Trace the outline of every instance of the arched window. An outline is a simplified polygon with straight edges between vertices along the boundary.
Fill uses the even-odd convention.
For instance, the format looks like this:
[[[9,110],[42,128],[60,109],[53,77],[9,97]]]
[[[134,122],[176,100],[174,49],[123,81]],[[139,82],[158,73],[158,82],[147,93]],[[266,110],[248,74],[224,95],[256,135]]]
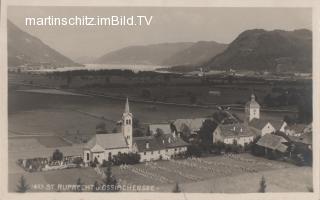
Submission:
[[[87,160],[89,160],[90,155],[88,154],[90,153],[85,154],[87,155]]]

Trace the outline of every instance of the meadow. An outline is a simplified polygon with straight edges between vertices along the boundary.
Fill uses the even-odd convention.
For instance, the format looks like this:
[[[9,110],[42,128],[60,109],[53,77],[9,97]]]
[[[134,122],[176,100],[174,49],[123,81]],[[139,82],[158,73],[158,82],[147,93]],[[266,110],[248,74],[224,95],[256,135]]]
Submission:
[[[263,175],[265,177],[267,186],[267,192],[307,192],[312,186],[312,168],[308,167],[299,167],[286,163],[259,158],[246,154],[236,155],[240,160],[236,159],[232,159],[227,156],[219,156],[205,157],[198,160],[159,161],[147,164],[143,163],[131,166],[127,169],[122,169],[118,166],[112,166],[112,174],[117,178],[118,184],[130,186],[131,185],[145,185],[154,186],[156,192],[171,192],[177,182],[183,192],[203,192],[236,193],[257,192],[259,187],[259,183]],[[81,178],[83,184],[90,185],[97,181],[102,183],[102,178],[91,168],[84,168],[82,169],[71,169],[43,172],[28,173],[26,172],[17,172],[9,174],[9,191],[14,191],[16,183],[21,174],[24,174],[29,185],[40,184],[76,184],[77,179]],[[42,190],[32,188],[31,192],[39,192]]]

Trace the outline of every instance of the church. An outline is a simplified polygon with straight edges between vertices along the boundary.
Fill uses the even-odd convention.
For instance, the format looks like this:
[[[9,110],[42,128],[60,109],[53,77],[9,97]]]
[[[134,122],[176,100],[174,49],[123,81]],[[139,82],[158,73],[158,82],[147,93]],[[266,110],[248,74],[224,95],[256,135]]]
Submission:
[[[186,152],[188,144],[181,139],[179,135],[174,132],[169,132],[162,130],[163,134],[153,134],[150,136],[137,137],[133,137],[133,115],[130,111],[128,97],[126,100],[124,112],[122,115],[121,124],[121,132],[117,133],[103,134],[97,134],[87,142],[83,149],[83,159],[86,165],[92,162],[96,159],[100,163],[109,158],[120,153],[136,153],[140,154],[140,161],[143,162],[161,159],[170,159],[175,155],[181,153]],[[160,126],[151,124],[150,127],[167,127],[163,125]]]
[[[220,141],[227,144],[232,144],[235,142],[243,146],[253,141],[255,137],[259,136],[263,136],[277,131],[281,131],[284,132],[284,128],[288,125],[284,121],[280,120],[266,119],[260,117],[260,106],[256,99],[253,93],[250,100],[245,105],[245,117],[243,123],[225,124],[219,124],[213,133],[213,143]]]

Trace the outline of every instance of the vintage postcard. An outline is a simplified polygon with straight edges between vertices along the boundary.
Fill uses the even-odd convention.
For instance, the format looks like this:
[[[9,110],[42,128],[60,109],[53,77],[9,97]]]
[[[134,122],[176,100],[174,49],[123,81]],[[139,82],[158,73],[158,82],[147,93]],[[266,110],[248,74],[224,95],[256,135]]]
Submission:
[[[319,63],[315,55],[319,52],[319,7],[316,1],[284,1],[280,4],[270,1],[227,1],[202,1],[197,3],[185,1],[138,1],[134,2],[124,1],[22,1],[1,1],[1,156],[2,164],[1,187],[3,199],[201,199],[319,199],[319,148],[318,139],[319,107],[318,103]]]

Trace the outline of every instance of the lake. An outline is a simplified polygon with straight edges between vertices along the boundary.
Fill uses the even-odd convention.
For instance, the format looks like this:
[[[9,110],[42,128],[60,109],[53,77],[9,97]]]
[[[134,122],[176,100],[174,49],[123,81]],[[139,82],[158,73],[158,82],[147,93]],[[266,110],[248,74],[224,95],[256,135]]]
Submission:
[[[114,69],[127,70],[131,70],[135,72],[144,71],[155,71],[160,68],[168,68],[168,66],[152,65],[137,65],[131,64],[133,65],[127,64],[85,64],[85,66],[80,67],[76,66],[72,67],[63,67],[52,69],[47,69],[31,70],[29,71],[42,72],[60,72],[64,71],[83,70],[95,70]]]

